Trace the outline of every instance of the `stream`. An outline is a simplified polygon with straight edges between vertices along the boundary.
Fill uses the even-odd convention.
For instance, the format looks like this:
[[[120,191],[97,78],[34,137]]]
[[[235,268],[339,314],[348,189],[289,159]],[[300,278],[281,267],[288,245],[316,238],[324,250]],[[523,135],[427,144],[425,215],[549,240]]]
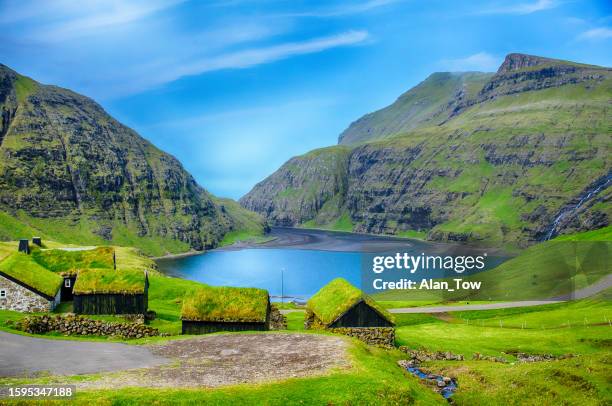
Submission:
[[[428,374],[416,367],[412,366],[409,366],[405,369],[412,374],[424,380],[430,381],[434,381],[437,389],[436,391],[442,395],[445,399],[449,400],[454,393],[457,388],[457,382],[452,379],[445,381],[443,376],[439,375],[432,374]]]
[[[559,213],[555,218],[549,230],[544,239],[545,242],[556,236],[556,233],[559,223],[571,213],[577,210],[581,207],[589,200],[607,187],[612,181],[612,171],[605,176],[601,178],[589,189],[583,192],[578,203],[571,207],[565,207],[561,209]]]

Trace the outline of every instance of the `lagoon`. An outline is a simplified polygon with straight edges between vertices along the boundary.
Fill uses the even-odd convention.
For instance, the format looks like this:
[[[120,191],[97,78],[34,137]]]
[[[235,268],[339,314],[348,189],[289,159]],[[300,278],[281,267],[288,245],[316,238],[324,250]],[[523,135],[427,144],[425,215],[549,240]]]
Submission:
[[[460,253],[480,253],[482,249],[470,248],[455,244],[444,244],[397,238],[311,230],[284,228],[273,228],[270,235],[275,240],[262,244],[244,244],[210,251],[202,254],[183,257],[159,259],[157,263],[161,272],[170,276],[179,277],[217,286],[257,287],[267,289],[271,296],[307,299],[334,278],[343,277],[356,286],[361,286],[363,281],[361,269],[371,262],[371,255],[399,251],[412,253],[416,255],[423,253],[440,255],[445,254],[456,255]],[[504,255],[489,256],[487,270],[505,260]]]

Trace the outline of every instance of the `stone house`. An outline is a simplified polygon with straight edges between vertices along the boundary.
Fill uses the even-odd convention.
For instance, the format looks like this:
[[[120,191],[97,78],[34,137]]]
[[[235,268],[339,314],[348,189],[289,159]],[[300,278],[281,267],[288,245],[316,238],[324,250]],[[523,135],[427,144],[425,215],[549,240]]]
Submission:
[[[0,309],[24,312],[45,312],[52,311],[55,307],[60,302],[62,278],[46,270],[42,270],[51,275],[44,275],[50,280],[56,280],[50,284],[41,284],[36,282],[36,278],[32,279],[26,277],[22,277],[22,273],[18,272],[12,272],[5,269],[0,271]]]
[[[337,278],[317,292],[308,302],[306,308],[305,329],[324,329],[329,331],[354,337],[370,344],[386,346],[393,346],[395,338],[394,320],[392,315],[390,314],[370,297],[344,279]]]

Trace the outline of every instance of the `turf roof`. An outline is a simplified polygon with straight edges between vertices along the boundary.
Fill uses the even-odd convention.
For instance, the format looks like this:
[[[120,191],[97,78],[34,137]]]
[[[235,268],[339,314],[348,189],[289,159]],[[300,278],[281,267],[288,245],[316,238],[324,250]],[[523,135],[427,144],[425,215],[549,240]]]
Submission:
[[[140,294],[144,293],[145,285],[145,273],[140,270],[127,270],[99,269],[90,269],[79,272],[73,291],[75,294]]]
[[[182,320],[195,321],[224,322],[265,322],[268,315],[269,295],[266,290],[253,288],[221,287],[216,287],[204,286],[194,291],[184,300],[181,315]]]
[[[380,306],[377,302],[342,278],[336,278],[318,291],[307,303],[307,308],[313,312],[321,321],[325,325],[331,324],[356,304],[363,300],[367,304],[374,309],[389,321],[394,322],[393,316]]]
[[[63,282],[63,278],[49,271],[34,261],[31,256],[23,253],[13,253],[0,262],[0,271],[28,286],[50,297],[55,297]]]
[[[53,249],[45,250],[37,249],[33,249],[32,254],[33,259],[42,266],[53,272],[75,275],[80,271],[86,269],[113,269],[113,247],[98,247],[93,249],[69,251],[71,250]]]

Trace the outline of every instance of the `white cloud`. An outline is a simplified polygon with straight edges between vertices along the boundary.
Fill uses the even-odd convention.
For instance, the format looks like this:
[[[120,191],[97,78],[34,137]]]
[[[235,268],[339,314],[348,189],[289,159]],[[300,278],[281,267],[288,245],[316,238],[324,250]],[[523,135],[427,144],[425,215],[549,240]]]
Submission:
[[[137,75],[148,78],[156,82],[133,82],[134,86],[145,88],[173,81],[185,76],[196,75],[226,69],[240,69],[273,62],[294,56],[321,52],[329,49],[363,43],[370,37],[367,31],[349,31],[344,33],[331,36],[316,38],[298,42],[292,42],[269,46],[252,48],[203,58],[177,64],[160,69],[160,73],[155,75]]]
[[[178,5],[186,0],[134,0],[130,1],[110,0],[94,0],[88,1],[62,0],[55,2],[33,0],[25,2],[9,2],[2,7],[1,11],[0,24],[21,24],[34,20],[39,27],[28,33],[29,38],[46,42],[61,41],[81,36],[102,33],[112,27],[129,24],[163,10]]]
[[[315,18],[333,17],[363,13],[378,8],[403,1],[404,0],[370,0],[361,3],[353,4],[345,4],[341,6],[328,8],[319,10],[299,12],[289,13],[281,15],[283,17],[317,17]]]
[[[560,4],[556,1],[552,0],[538,0],[530,2],[522,3],[517,3],[509,5],[501,5],[495,6],[489,9],[482,10],[477,14],[509,14],[524,15],[533,13],[554,8]]]
[[[612,29],[605,27],[597,28],[588,30],[578,35],[577,40],[601,40],[605,39],[612,38]]]
[[[501,63],[502,59],[485,52],[480,52],[463,58],[453,59],[446,59],[441,61],[440,64],[443,69],[451,71],[495,71]]]

